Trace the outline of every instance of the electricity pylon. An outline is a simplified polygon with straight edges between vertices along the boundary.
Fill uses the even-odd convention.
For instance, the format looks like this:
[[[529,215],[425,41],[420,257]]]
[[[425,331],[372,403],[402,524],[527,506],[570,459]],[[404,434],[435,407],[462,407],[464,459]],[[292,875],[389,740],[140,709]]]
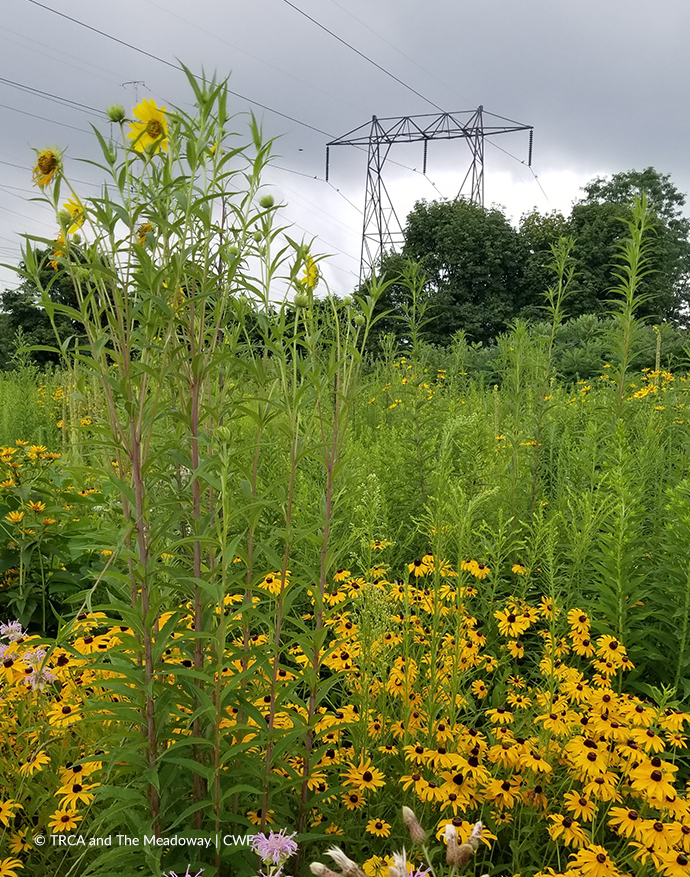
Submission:
[[[485,111],[480,105],[477,110],[379,119],[373,115],[371,121],[328,143],[326,147],[326,181],[330,178],[330,148],[334,146],[347,146],[366,147],[368,154],[360,270],[360,284],[368,277],[386,252],[394,250],[404,242],[403,229],[383,179],[383,168],[393,145],[400,143],[423,142],[423,172],[426,176],[428,144],[431,140],[463,138],[468,144],[470,152],[470,163],[463,178],[455,200],[464,197],[473,203],[484,205],[484,154],[485,138],[501,134],[529,131],[529,147],[528,164],[531,168],[533,127]],[[505,124],[487,124],[486,117],[503,122]]]

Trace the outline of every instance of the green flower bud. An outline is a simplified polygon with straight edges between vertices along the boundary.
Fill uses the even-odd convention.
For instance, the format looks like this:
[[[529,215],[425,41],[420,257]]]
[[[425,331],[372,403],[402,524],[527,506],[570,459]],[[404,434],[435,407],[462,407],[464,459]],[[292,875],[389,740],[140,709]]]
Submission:
[[[309,295],[305,292],[297,292],[294,297],[294,304],[296,308],[306,308],[309,304]]]
[[[365,326],[366,322],[365,316],[361,314],[357,314],[354,318],[354,322],[356,326],[361,327]]]
[[[256,243],[260,243],[263,239],[263,235],[261,231],[255,231],[253,235],[253,238]]]
[[[273,196],[269,194],[264,196],[260,199],[260,206],[264,209],[269,209],[273,207],[275,202]]]
[[[126,116],[125,110],[123,106],[118,104],[113,104],[106,109],[106,114],[110,121],[117,123],[123,122],[125,120]]]
[[[342,304],[347,307],[351,306],[353,304],[353,300],[351,296],[347,295],[342,300]]]
[[[72,225],[73,219],[71,214],[66,210],[59,211],[57,216],[59,224],[64,228]]]
[[[239,255],[239,248],[235,245],[231,244],[227,246],[226,250],[229,257],[235,257]]]

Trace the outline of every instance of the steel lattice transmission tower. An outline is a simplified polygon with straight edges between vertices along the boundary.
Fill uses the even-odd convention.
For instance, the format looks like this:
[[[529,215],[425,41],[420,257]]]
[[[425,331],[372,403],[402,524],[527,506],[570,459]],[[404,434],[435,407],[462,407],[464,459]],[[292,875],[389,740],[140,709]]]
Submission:
[[[423,142],[423,174],[426,174],[428,145],[431,140],[464,139],[470,148],[470,161],[455,200],[464,197],[473,203],[484,205],[484,156],[485,138],[497,135],[525,131],[529,132],[528,164],[531,168],[533,127],[487,112],[480,105],[477,110],[379,119],[373,115],[371,121],[328,143],[326,147],[326,181],[330,178],[330,148],[336,146],[366,147],[368,155],[360,271],[360,284],[370,274],[385,253],[392,250],[403,243],[403,229],[383,180],[383,170],[393,144]],[[487,117],[500,123],[487,124]]]

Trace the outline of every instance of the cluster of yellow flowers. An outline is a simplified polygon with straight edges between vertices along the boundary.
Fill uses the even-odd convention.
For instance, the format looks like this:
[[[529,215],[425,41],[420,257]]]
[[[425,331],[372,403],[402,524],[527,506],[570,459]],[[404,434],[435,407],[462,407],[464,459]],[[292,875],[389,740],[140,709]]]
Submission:
[[[2,764],[0,775],[0,821],[8,831],[4,838],[8,852],[23,857],[34,849],[31,837],[38,832],[67,833],[76,829],[83,818],[80,809],[89,808],[100,785],[98,775],[102,768],[104,751],[99,748],[105,716],[93,723],[84,721],[87,699],[103,695],[101,684],[106,674],[92,668],[94,654],[102,655],[132,633],[125,627],[109,625],[103,613],[83,613],[71,624],[71,635],[65,647],[47,648],[41,639],[24,632],[19,622],[0,623],[0,749]],[[24,859],[13,856],[0,860],[0,874],[10,874],[24,867]],[[98,635],[95,630],[106,625],[108,629]]]
[[[676,783],[677,755],[688,746],[683,730],[690,716],[622,693],[616,680],[633,666],[622,643],[611,634],[592,636],[589,616],[577,606],[566,612],[545,596],[536,604],[514,597],[492,612],[498,635],[496,655],[487,652],[491,624],[484,633],[469,605],[482,599],[470,581],[490,576],[489,567],[471,559],[461,564],[459,575],[446,563],[427,555],[408,564],[412,583],[375,578],[359,579],[342,569],[325,599],[330,608],[326,623],[333,634],[322,659],[330,674],[340,674],[345,698],[335,709],[321,708],[314,731],[321,756],[309,773],[309,788],[318,796],[310,824],[329,833],[350,836],[355,823],[373,838],[387,838],[400,795],[434,821],[434,833],[442,839],[447,824],[455,826],[460,844],[467,840],[478,817],[488,824],[481,839],[496,858],[512,831],[531,831],[548,852],[540,855],[543,862],[562,862],[560,850],[573,850],[567,873],[573,877],[618,877],[623,862],[642,861],[668,877],[690,877],[690,805]],[[387,627],[364,652],[357,604],[366,590],[380,591],[391,609]],[[292,730],[304,723],[306,712],[301,704],[281,700],[274,727]],[[362,868],[369,877],[384,877],[391,857],[370,854]],[[302,758],[291,758],[274,770],[297,781],[305,766]],[[233,714],[224,723],[236,742],[249,739]],[[312,660],[295,646],[290,653],[300,669]],[[287,684],[300,677],[300,670],[291,668],[281,678]],[[266,716],[271,705],[258,696],[253,704]],[[260,822],[261,810],[250,810],[247,818]],[[515,563],[513,573],[525,577],[527,568]],[[489,697],[494,705],[485,709],[480,705]]]

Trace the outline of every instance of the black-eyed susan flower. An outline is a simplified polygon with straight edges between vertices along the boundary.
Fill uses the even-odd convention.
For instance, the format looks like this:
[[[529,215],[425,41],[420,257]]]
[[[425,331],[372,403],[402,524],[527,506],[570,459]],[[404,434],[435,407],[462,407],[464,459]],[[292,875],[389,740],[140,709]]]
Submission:
[[[388,864],[387,860],[379,856],[373,855],[363,862],[362,869],[366,877],[389,877]]]
[[[71,782],[60,787],[56,793],[56,797],[61,797],[60,808],[64,809],[68,807],[76,807],[79,803],[83,803],[87,805],[94,799],[95,795],[92,790],[99,786],[101,783],[84,784],[77,782]]]
[[[33,776],[34,773],[41,771],[44,766],[50,764],[50,759],[45,751],[42,750],[33,757],[20,766],[19,770],[19,774],[23,776]]]
[[[360,809],[365,806],[366,801],[363,795],[357,791],[350,791],[344,793],[341,798],[342,803],[348,810],[355,811]]]
[[[10,835],[9,851],[13,853],[22,853],[27,852],[33,848],[33,845],[27,839],[27,829],[22,829]]]
[[[618,834],[629,838],[638,839],[641,837],[641,827],[643,821],[637,810],[624,807],[614,807],[609,808],[608,817],[608,825]]]
[[[374,791],[385,786],[385,781],[383,772],[372,766],[371,759],[360,758],[358,765],[350,763],[348,770],[341,774],[343,785],[350,786],[361,792],[366,790],[369,791]]]
[[[253,825],[259,826],[263,823],[270,825],[274,824],[274,820],[275,814],[273,810],[267,810],[264,818],[262,808],[258,808],[255,810],[248,810],[246,816]]]
[[[520,637],[530,626],[530,619],[519,613],[517,609],[513,607],[508,607],[507,609],[494,612],[494,617],[497,619],[499,632],[504,636],[516,639]]]
[[[568,846],[579,848],[586,846],[589,842],[588,837],[578,822],[571,817],[560,814],[552,814],[548,818],[551,823],[548,827],[549,836],[554,840],[560,839]]]
[[[680,852],[674,849],[665,853],[661,852],[657,853],[657,858],[660,862],[655,862],[656,868],[666,877],[687,877],[690,872],[690,860],[685,852]]]
[[[19,809],[23,809],[23,806],[13,799],[8,799],[4,801],[0,801],[0,823],[7,827],[9,826],[10,822],[14,817],[16,813]]]
[[[414,574],[415,578],[424,576],[429,572],[428,568],[421,558],[417,558],[408,564],[408,571],[413,574]]]
[[[641,793],[651,802],[661,802],[668,797],[675,797],[675,792],[671,780],[675,766],[664,763],[657,757],[651,759],[649,763],[642,764],[631,772],[631,785],[634,790]]]
[[[391,825],[383,819],[376,819],[372,818],[368,822],[365,829],[368,833],[378,837],[382,837],[386,838],[390,835]]]
[[[24,865],[20,860],[14,857],[8,857],[0,860],[0,877],[19,877],[18,869],[23,869]]]
[[[77,814],[76,810],[67,808],[60,808],[51,815],[48,826],[52,832],[57,833],[69,832],[76,828],[82,817]]]
[[[585,796],[575,791],[571,791],[564,794],[564,802],[568,810],[574,815],[576,819],[580,819],[586,822],[590,822],[596,810],[595,803]]]
[[[486,710],[485,714],[493,724],[511,724],[514,720],[514,714],[504,707],[501,706],[493,709]]]
[[[579,850],[573,857],[571,864],[571,868],[576,868],[583,877],[619,877],[620,873],[604,847],[600,845],[592,844],[586,849]]]

